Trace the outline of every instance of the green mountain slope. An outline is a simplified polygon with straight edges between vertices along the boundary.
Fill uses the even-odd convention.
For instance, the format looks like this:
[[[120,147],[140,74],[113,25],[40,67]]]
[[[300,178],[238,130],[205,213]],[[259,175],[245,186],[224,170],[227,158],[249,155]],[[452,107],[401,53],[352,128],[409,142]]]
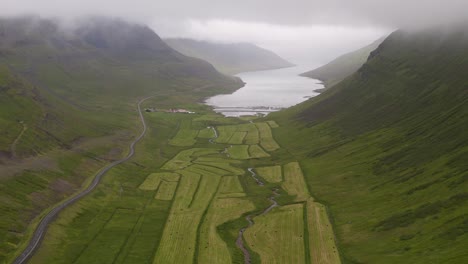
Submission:
[[[286,111],[270,115],[281,125],[275,135],[283,146],[287,146],[290,152],[300,160],[306,171],[308,185],[314,196],[326,203],[333,218],[342,256],[349,263],[467,263],[468,231],[468,118],[468,33],[467,26],[449,30],[438,29],[415,32],[397,31],[390,35],[370,56],[368,61],[353,75],[317,97]]]
[[[182,38],[171,38],[163,40],[169,45],[176,50],[186,55],[202,59],[211,63],[219,70],[227,74],[236,74],[242,72],[264,70],[289,67],[294,65],[270,51],[249,43],[224,44],[220,43],[215,43]]]
[[[220,74],[208,63],[199,59],[187,57],[170,48],[150,28],[114,19],[93,18],[74,29],[63,29],[52,21],[33,18],[0,19],[0,63],[4,77],[17,76],[12,79],[21,79],[33,88],[36,104],[41,105],[43,129],[66,145],[78,137],[91,136],[106,133],[108,127],[103,126],[102,131],[95,131],[95,124],[109,122],[113,125],[122,125],[129,120],[95,120],[101,115],[115,115],[115,110],[126,106],[138,97],[152,93],[169,93],[196,90],[202,94],[215,90],[228,92],[240,86],[240,80]],[[5,150],[12,141],[10,137],[0,149]],[[20,121],[18,117],[9,115],[4,118]],[[65,123],[59,127],[52,127],[58,123]],[[79,119],[80,126],[75,125]],[[129,109],[120,109],[125,112]]]
[[[0,208],[2,215],[0,222],[0,264],[20,244],[27,238],[25,232],[36,216],[48,207],[79,189],[85,180],[92,176],[103,166],[123,156],[128,150],[128,142],[134,138],[140,128],[135,109],[138,98],[150,95],[157,95],[156,100],[160,105],[183,104],[197,100],[212,94],[233,91],[243,84],[239,79],[221,74],[210,64],[199,59],[187,57],[169,47],[149,28],[115,19],[93,18],[81,23],[75,28],[63,28],[51,20],[27,17],[0,19],[0,141]]]
[[[354,73],[366,62],[369,55],[374,50],[382,43],[385,38],[380,38],[374,42],[369,45],[352,52],[342,55],[325,65],[313,70],[300,74],[303,76],[312,78],[317,79],[323,82],[327,88],[333,86]]]

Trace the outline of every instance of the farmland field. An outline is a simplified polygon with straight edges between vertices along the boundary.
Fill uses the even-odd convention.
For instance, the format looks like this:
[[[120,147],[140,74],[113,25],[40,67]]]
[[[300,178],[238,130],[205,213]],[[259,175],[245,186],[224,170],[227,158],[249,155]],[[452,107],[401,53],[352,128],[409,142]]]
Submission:
[[[184,129],[183,130],[179,130],[179,131],[176,136],[172,139],[171,138],[170,144],[176,146],[192,146],[196,141],[196,137],[198,136],[199,132],[198,130]]]
[[[218,134],[219,134],[217,139],[215,140],[217,143],[228,144],[233,136],[237,129],[236,126],[229,125],[231,126],[223,126],[217,127]]]
[[[145,190],[156,190],[160,184],[161,180],[170,181],[178,181],[179,179],[179,174],[175,173],[151,173],[139,187],[140,189]]]
[[[281,186],[291,195],[296,196],[295,201],[305,201],[309,196],[306,184],[300,166],[297,162],[292,162],[284,165],[284,182]]]
[[[232,263],[230,253],[225,241],[222,240],[217,231],[218,226],[230,220],[239,218],[243,214],[256,208],[254,206],[249,200],[241,198],[217,198],[212,203],[200,228],[200,237],[198,259],[198,263]],[[232,177],[224,177],[227,178],[234,178]]]
[[[172,200],[174,193],[177,187],[178,182],[162,181],[158,189],[155,199],[162,200]]]
[[[249,151],[249,145],[235,145],[228,148],[228,153],[231,158],[235,159],[239,159],[241,160],[250,158]]]
[[[159,122],[167,122],[171,124],[165,132],[165,141],[161,139],[157,145],[151,137],[145,139],[149,147],[142,148],[146,155],[140,157],[138,162],[118,170],[108,178],[105,191],[77,203],[58,219],[60,226],[53,225],[47,241],[33,258],[32,263],[56,263],[62,256],[77,263],[106,263],[110,260],[115,263],[242,263],[244,253],[236,243],[240,228],[247,226],[246,216],[250,215],[254,224],[246,229],[241,238],[245,243],[253,263],[339,263],[339,255],[334,242],[334,234],[324,206],[314,201],[308,191],[300,165],[275,154],[280,147],[274,139],[271,128],[277,127],[277,123],[269,122],[254,123],[249,119],[225,119],[212,115],[175,115],[156,113],[147,115]],[[260,185],[250,174],[249,167],[253,169],[264,183]],[[74,240],[73,247],[64,245],[59,241],[70,238]],[[278,199],[277,206],[267,209],[274,200]],[[107,244],[105,250],[97,246]],[[87,230],[82,233],[75,230]]]
[[[269,182],[276,183],[280,182],[283,180],[282,175],[282,170],[281,166],[277,165],[276,166],[262,167],[256,169],[256,170],[259,175],[260,176]]]
[[[259,216],[255,218],[255,224],[245,232],[245,238],[249,247],[260,255],[261,263],[306,263],[304,240],[304,227],[303,204],[295,204],[293,205],[288,205],[277,208],[267,214]]]
[[[242,144],[247,133],[248,132],[239,131],[235,131],[237,132],[234,132],[228,143],[231,144]]]
[[[260,144],[265,150],[269,151],[273,151],[279,149],[279,146],[274,139],[272,133],[270,126],[266,123],[256,123],[260,136]]]
[[[270,155],[263,150],[260,146],[256,145],[250,145],[249,150],[248,149],[250,157],[255,158],[260,158],[269,157]]]
[[[340,258],[336,247],[334,234],[332,228],[332,227],[327,215],[326,208],[321,204],[314,202],[312,198],[307,201],[307,219],[308,223],[310,255],[313,263],[323,264],[340,263]]]

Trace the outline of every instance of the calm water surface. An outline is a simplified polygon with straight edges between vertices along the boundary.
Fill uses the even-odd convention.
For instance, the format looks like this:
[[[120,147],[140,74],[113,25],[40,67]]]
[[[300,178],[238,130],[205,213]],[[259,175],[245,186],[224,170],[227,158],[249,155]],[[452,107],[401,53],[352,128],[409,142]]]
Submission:
[[[319,94],[313,91],[324,87],[318,80],[299,76],[297,75],[313,68],[307,67],[295,66],[295,67],[273,70],[241,73],[237,75],[247,84],[232,94],[218,95],[207,99],[205,103],[214,107],[215,111],[223,114],[227,116],[251,115],[259,113],[265,114],[295,105]]]

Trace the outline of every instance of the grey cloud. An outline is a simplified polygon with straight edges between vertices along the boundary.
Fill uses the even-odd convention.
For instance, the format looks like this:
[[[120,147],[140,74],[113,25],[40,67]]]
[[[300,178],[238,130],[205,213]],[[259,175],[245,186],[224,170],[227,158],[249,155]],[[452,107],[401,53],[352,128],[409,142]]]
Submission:
[[[341,54],[365,45],[397,28],[419,27],[464,20],[468,11],[468,0],[234,0],[39,0],[0,0],[0,15],[36,14],[47,17],[56,17],[69,22],[78,17],[90,15],[114,16],[148,24],[154,28],[157,33],[164,37],[171,36],[189,37],[214,41],[233,42],[252,42],[266,48],[271,49],[286,58],[296,63],[309,62],[315,64],[321,64]]]
[[[464,0],[310,0],[201,0],[173,0],[169,1],[139,0],[126,1],[122,0],[29,0],[0,0],[0,13],[4,15],[10,15],[22,13],[37,13],[48,16],[70,17],[93,14],[106,15],[125,17],[134,20],[145,22],[158,18],[165,19],[223,19],[280,24],[304,25],[311,24],[327,24],[378,25],[388,27],[400,27],[447,22],[465,18],[468,11],[468,1]]]

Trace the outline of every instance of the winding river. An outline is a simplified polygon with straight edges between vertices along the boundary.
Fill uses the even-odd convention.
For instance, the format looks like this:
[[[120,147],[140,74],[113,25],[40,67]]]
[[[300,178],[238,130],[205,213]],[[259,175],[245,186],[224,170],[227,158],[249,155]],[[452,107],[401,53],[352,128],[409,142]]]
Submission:
[[[223,114],[227,116],[253,115],[258,113],[265,114],[295,105],[319,94],[315,90],[324,88],[320,81],[300,76],[298,75],[314,67],[295,66],[290,68],[242,73],[237,75],[247,84],[231,94],[218,95],[207,99],[205,103],[213,107],[215,111]]]

